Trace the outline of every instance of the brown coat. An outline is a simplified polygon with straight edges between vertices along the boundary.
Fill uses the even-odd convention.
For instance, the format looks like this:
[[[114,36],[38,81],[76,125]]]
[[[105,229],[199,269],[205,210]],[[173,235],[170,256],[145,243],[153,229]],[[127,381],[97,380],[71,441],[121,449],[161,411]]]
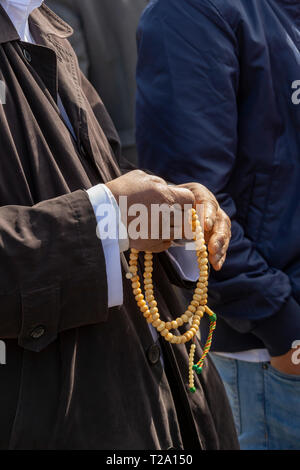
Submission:
[[[76,57],[66,38],[73,30],[43,5],[30,16],[31,33],[40,46],[22,43],[4,10],[0,7],[0,79],[7,84],[6,104],[0,107],[0,280],[0,336],[7,344],[7,364],[0,367],[0,448],[23,449],[166,449],[170,447],[183,448],[236,448],[237,444],[232,418],[220,379],[210,362],[198,384],[198,392],[192,396],[187,390],[187,350],[184,345],[176,346],[164,345],[164,369],[158,357],[159,347],[154,344],[148,326],[138,311],[126,280],[124,280],[124,306],[108,310],[105,262],[101,244],[95,235],[96,221],[85,189],[99,182],[105,182],[118,175],[119,170],[114,158],[119,154],[118,137],[102,103],[92,87],[80,73]],[[158,297],[164,319],[170,319],[182,312],[169,281],[176,278],[161,255],[155,261],[154,283],[159,287]],[[74,141],[60,116],[56,101],[58,90],[77,135]]]

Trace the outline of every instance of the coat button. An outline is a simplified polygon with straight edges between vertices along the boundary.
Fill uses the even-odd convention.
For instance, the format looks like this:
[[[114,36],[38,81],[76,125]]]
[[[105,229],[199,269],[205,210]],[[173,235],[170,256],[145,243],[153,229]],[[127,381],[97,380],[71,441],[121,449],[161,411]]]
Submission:
[[[157,364],[160,359],[160,354],[161,354],[159,346],[156,344],[154,344],[150,346],[147,351],[147,356],[150,363],[150,364],[154,365]]]
[[[39,326],[37,327],[32,331],[30,336],[34,339],[38,339],[42,337],[45,333],[45,328],[43,326]]]
[[[26,60],[26,61],[30,63],[32,59],[31,54],[25,49],[23,49],[23,53],[24,57]]]

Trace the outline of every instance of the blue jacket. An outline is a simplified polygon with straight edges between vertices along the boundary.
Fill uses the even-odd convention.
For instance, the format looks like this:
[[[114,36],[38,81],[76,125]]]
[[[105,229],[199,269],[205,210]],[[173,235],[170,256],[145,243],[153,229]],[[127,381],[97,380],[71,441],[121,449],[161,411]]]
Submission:
[[[209,187],[232,219],[232,238],[226,263],[221,272],[212,274],[210,285],[210,303],[220,317],[213,348],[220,351],[235,351],[266,347],[273,356],[284,354],[291,348],[294,341],[300,339],[300,93],[300,2],[293,0],[154,0],[148,5],[141,19],[138,34],[139,59],[137,73],[137,139],[141,167],[150,169],[174,183],[198,181]]]

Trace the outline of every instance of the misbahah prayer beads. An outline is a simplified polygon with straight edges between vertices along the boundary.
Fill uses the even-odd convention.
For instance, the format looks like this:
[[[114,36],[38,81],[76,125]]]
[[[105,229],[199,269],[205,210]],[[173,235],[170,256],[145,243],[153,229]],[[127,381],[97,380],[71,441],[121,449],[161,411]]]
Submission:
[[[152,279],[153,267],[153,256],[152,252],[146,251],[144,255],[144,271],[143,276],[144,294],[143,294],[138,273],[138,267],[139,251],[135,249],[131,249],[129,264],[129,271],[126,277],[131,280],[133,293],[138,306],[146,321],[151,324],[164,339],[173,344],[183,344],[190,341],[195,341],[195,337],[199,329],[201,319],[206,312],[209,316],[210,322],[209,334],[200,360],[194,365],[194,357],[196,349],[195,343],[192,344],[189,356],[189,387],[191,392],[195,393],[194,378],[194,372],[201,373],[204,361],[210,349],[211,345],[213,332],[216,326],[216,315],[211,311],[207,305],[208,278],[209,274],[208,261],[208,255],[202,228],[195,209],[191,209],[190,216],[190,222],[193,234],[199,271],[199,278],[191,301],[185,312],[179,317],[172,321],[168,322],[161,320],[156,300],[154,294],[154,287]],[[184,333],[179,335],[170,332],[189,322],[191,327]]]

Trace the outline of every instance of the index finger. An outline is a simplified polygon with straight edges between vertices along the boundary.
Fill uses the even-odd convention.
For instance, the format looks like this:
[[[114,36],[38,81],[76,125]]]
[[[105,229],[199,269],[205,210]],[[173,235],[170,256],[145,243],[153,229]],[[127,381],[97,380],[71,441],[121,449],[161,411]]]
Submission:
[[[204,231],[209,233],[212,230],[215,223],[218,210],[218,205],[215,201],[211,200],[207,200],[203,202],[204,206]]]
[[[213,267],[217,270],[221,269],[226,257],[226,253],[228,248],[231,236],[231,224],[230,220],[224,211],[220,210],[220,213],[218,213],[217,219],[208,242],[209,259]]]

